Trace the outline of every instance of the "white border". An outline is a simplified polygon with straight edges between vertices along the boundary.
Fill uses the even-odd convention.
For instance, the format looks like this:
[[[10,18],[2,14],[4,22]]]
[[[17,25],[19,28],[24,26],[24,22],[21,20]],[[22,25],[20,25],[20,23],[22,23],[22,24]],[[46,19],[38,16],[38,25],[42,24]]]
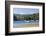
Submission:
[[[22,5],[10,5],[10,32],[16,32],[27,31],[41,31],[42,29],[42,6],[29,6],[31,5],[28,6],[24,5],[26,6]],[[35,27],[23,28],[13,28],[13,8],[38,8],[39,10],[39,16],[40,14],[39,19],[39,27]]]

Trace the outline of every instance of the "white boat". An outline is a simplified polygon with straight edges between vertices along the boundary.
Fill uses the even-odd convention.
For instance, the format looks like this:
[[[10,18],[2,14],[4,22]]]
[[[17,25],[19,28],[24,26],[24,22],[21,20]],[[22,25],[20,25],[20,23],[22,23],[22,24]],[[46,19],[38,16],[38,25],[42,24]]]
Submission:
[[[23,20],[26,22],[30,22],[31,21]]]

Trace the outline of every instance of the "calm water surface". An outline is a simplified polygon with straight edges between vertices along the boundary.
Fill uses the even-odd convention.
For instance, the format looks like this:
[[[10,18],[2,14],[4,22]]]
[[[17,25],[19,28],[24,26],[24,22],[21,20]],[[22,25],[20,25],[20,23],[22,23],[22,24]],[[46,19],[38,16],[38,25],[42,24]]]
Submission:
[[[13,24],[39,24],[39,20],[33,21],[35,20],[31,20],[25,21],[27,20],[23,20],[19,21],[14,21]]]

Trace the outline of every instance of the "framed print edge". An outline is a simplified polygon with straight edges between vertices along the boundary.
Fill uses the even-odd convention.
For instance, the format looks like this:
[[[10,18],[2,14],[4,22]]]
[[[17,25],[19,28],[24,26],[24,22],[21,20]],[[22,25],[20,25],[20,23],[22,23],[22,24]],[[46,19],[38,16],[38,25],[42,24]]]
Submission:
[[[35,2],[26,2],[14,1],[5,1],[5,35],[13,35],[24,34],[36,34],[41,33],[45,33],[45,3],[41,3],[37,2],[39,3]],[[10,18],[9,14],[10,16],[10,11],[9,13],[10,9],[9,10],[10,6],[8,6],[14,2],[16,2],[19,3],[17,2],[22,3],[26,3],[31,4],[29,3],[33,4],[37,4],[40,5],[38,4],[42,5],[42,11],[43,15],[42,13],[43,18],[42,22],[43,21],[42,25],[43,23],[42,31],[33,31],[29,32],[31,31],[27,32],[15,32],[9,33],[9,28],[10,30],[9,26],[10,27],[9,23],[10,23],[9,19],[10,21],[9,16]],[[11,2],[11,3],[10,4],[10,2]],[[14,4],[15,4],[16,3],[14,3]]]

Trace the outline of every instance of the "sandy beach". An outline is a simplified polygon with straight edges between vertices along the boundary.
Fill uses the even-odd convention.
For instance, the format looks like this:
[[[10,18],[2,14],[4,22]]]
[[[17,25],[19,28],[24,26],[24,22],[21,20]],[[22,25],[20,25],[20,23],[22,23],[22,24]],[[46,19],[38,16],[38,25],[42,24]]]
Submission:
[[[19,28],[30,27],[38,27],[40,25],[38,24],[19,24],[17,25],[18,24],[14,25],[14,28]]]

